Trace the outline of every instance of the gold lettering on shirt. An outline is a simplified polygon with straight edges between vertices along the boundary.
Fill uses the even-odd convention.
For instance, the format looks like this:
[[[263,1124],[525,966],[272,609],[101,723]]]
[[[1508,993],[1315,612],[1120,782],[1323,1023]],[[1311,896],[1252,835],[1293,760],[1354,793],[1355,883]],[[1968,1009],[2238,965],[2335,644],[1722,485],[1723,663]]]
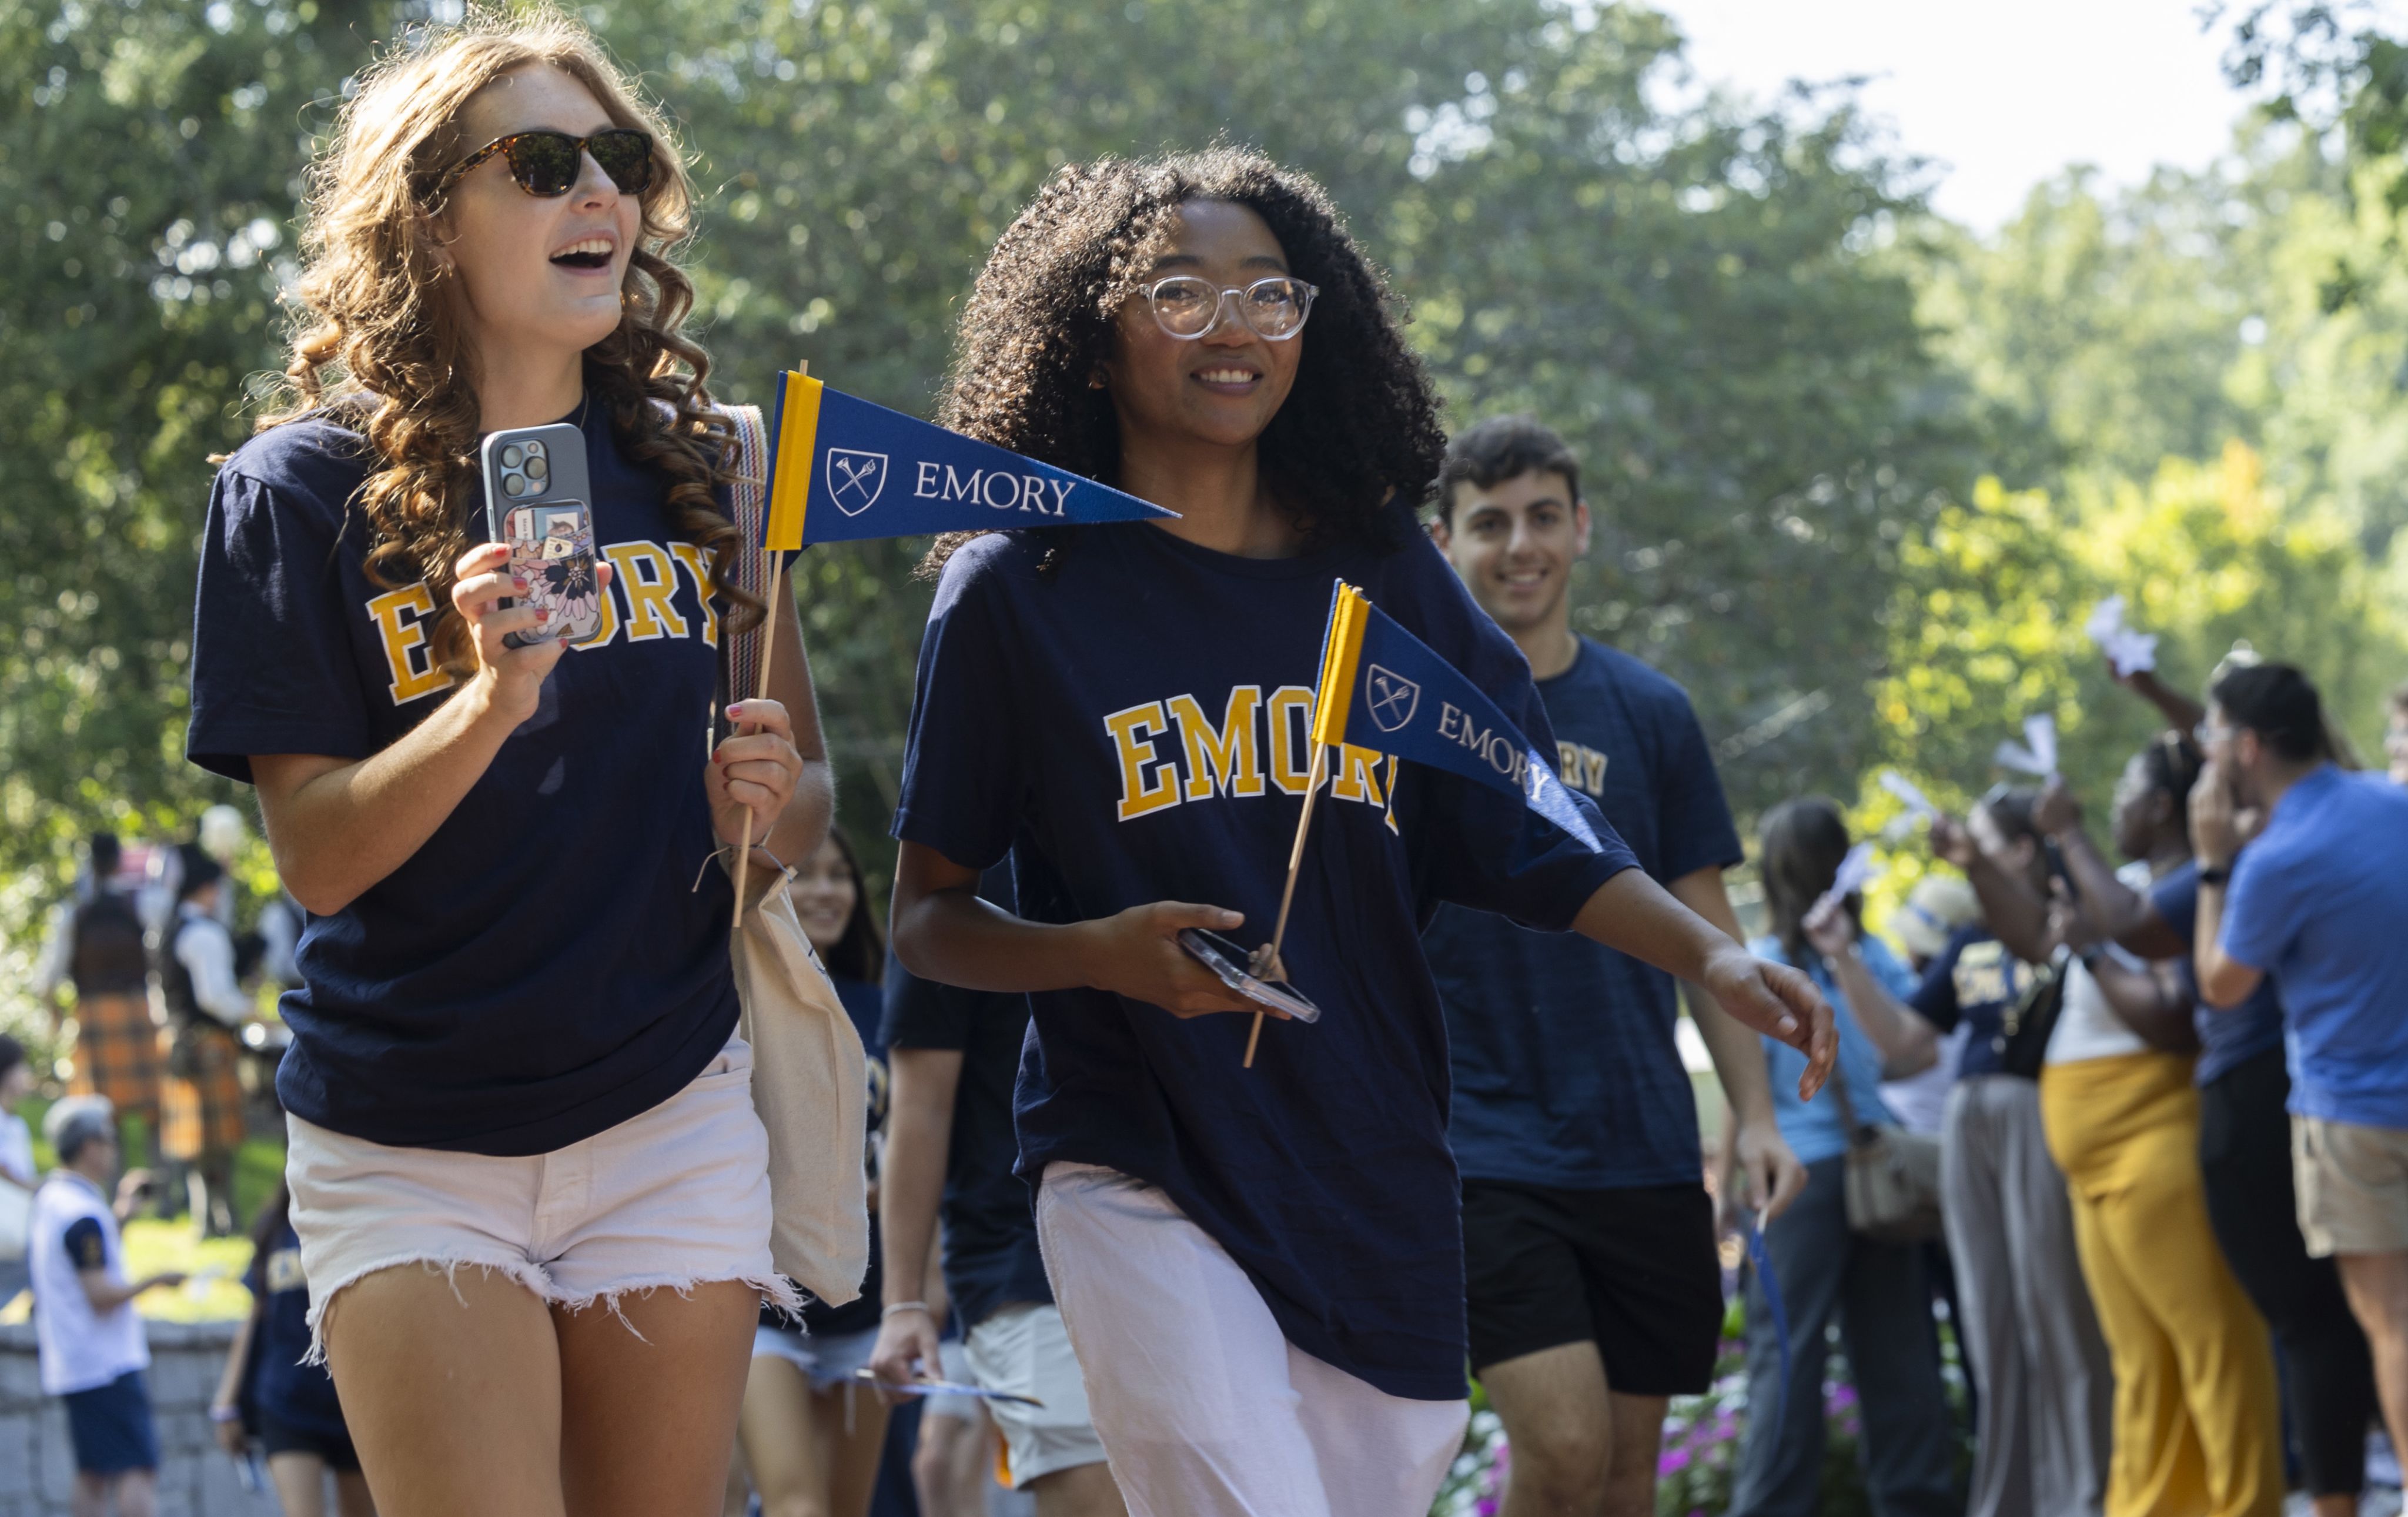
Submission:
[[[1151,737],[1168,731],[1163,701],[1145,702],[1105,716],[1103,724],[1112,740],[1122,785],[1117,818],[1124,823],[1181,803],[1177,760],[1162,756]],[[1150,779],[1147,767],[1159,765]]]
[[[1233,686],[1216,725],[1196,695],[1185,693],[1117,710],[1102,718],[1119,777],[1118,819],[1124,823],[1186,802],[1266,796],[1274,785],[1281,794],[1301,796],[1311,785],[1309,720],[1314,694],[1308,687],[1282,686],[1265,701],[1258,685]],[[1393,756],[1349,743],[1334,746],[1321,772],[1333,798],[1380,808],[1391,831],[1398,831],[1392,809],[1399,762]],[[1269,763],[1263,763],[1264,715],[1268,714]]]
[[[1580,790],[1596,799],[1601,797],[1610,755],[1582,744],[1559,739],[1557,743],[1560,779],[1567,787]]]
[[[1336,800],[1348,800],[1385,807],[1377,771],[1383,756],[1375,751],[1350,744],[1340,744],[1339,759],[1332,771],[1331,797]]]
[[[626,634],[629,642],[650,641],[663,637],[684,637],[688,632],[687,623],[673,606],[678,581],[674,559],[657,544],[639,540],[611,545],[604,552],[615,569],[614,587],[624,596],[627,608]]]
[[[1179,728],[1187,773],[1186,797],[1191,800],[1209,799],[1220,789],[1234,796],[1258,796],[1265,793],[1254,724],[1262,695],[1258,685],[1240,685],[1231,689],[1222,726],[1216,731],[1199,705],[1191,695],[1182,694],[1167,702],[1169,716]]]
[[[1287,794],[1302,796],[1311,786],[1309,729],[1314,692],[1304,686],[1284,686],[1274,692],[1267,704],[1270,747],[1270,779],[1280,791]]]
[[[713,554],[697,545],[681,541],[673,541],[667,545],[670,551],[688,573],[695,588],[695,594],[704,618],[704,640],[713,649],[719,645],[721,613],[712,597],[711,573],[713,562]]]
[[[434,615],[434,603],[428,587],[423,582],[380,594],[366,602],[366,609],[378,632],[392,679],[388,690],[396,707],[452,687],[455,678],[435,665],[431,649],[427,644],[426,623]]]
[[[2026,976],[2021,962],[2011,957],[2002,944],[1991,939],[1969,944],[1960,951],[1951,977],[1959,1008],[2010,1001],[2019,995]]]

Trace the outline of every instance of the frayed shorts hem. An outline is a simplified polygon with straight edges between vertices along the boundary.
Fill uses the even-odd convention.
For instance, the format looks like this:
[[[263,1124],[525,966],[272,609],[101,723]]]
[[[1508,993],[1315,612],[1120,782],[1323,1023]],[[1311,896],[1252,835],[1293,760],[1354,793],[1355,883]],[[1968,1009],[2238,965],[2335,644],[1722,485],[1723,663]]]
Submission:
[[[579,1313],[600,1306],[640,1339],[641,1336],[621,1309],[623,1298],[666,1289],[688,1298],[698,1285],[737,1282],[757,1291],[766,1305],[798,1314],[805,1299],[790,1281],[779,1274],[730,1276],[691,1273],[638,1277],[603,1290],[574,1294],[560,1288],[540,1267],[524,1260],[501,1256],[418,1254],[362,1265],[320,1294],[313,1288],[307,1322],[312,1338],[304,1364],[322,1365],[325,1361],[326,1323],[333,1307],[347,1288],[375,1275],[416,1265],[430,1273],[442,1273],[464,1306],[453,1279],[462,1267],[507,1278],[550,1306]]]

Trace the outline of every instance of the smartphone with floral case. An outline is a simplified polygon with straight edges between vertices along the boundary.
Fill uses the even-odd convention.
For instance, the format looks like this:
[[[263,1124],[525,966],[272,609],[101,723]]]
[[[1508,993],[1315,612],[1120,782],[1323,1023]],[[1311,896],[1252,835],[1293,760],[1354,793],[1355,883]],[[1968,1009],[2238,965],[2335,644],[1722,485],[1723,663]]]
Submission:
[[[582,432],[575,424],[500,430],[485,438],[480,451],[490,539],[509,546],[509,571],[530,586],[525,600],[550,611],[541,632],[506,634],[505,646],[523,647],[556,636],[579,642],[597,633],[602,622],[595,542]]]

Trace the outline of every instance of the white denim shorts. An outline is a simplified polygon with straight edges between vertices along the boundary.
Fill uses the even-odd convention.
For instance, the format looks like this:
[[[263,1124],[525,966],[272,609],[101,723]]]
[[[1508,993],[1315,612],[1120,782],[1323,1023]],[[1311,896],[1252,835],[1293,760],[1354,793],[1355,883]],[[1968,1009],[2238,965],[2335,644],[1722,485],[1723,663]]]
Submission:
[[[806,1376],[813,1392],[823,1394],[838,1388],[849,1389],[859,1383],[857,1372],[867,1367],[880,1332],[876,1327],[847,1334],[812,1334],[798,1326],[771,1326],[765,1324],[756,1327],[752,1352],[753,1358],[774,1357],[793,1364]]]
[[[380,1271],[412,1263],[449,1273],[468,1266],[506,1276],[545,1300],[576,1309],[598,1304],[614,1311],[626,1293],[740,1280],[783,1308],[799,1309],[793,1286],[777,1275],[770,1254],[771,1210],[767,1136],[752,1104],[750,1046],[733,1038],[698,1077],[668,1100],[595,1137],[543,1155],[509,1157],[388,1146],[332,1132],[288,1113],[287,1177],[308,1293],[313,1357],[322,1356],[328,1306],[349,1284]]]

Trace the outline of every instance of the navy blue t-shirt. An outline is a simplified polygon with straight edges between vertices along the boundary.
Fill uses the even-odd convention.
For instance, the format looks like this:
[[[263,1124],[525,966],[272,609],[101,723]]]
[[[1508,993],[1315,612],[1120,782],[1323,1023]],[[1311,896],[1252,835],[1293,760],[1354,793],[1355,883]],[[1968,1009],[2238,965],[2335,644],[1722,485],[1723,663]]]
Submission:
[[[2197,998],[2195,963],[2188,952],[2176,962],[2178,974],[2194,997],[2194,1025],[2201,1046],[2194,1078],[2201,1086],[2259,1053],[2282,1046],[2284,1039],[2284,1009],[2272,976],[2264,977],[2247,1000],[2229,1009],[2218,1009]],[[2195,924],[2199,889],[2196,860],[2186,861],[2153,884],[2148,894],[2153,909],[2190,951],[2195,948]]]
[[[2035,970],[2010,952],[1986,928],[1977,923],[1958,929],[1929,966],[1908,1005],[1943,1032],[1952,1031],[1961,1020],[1971,1030],[1960,1058],[1957,1079],[2003,1072],[2006,1015],[2031,984]]]
[[[1463,1176],[1578,1190],[1701,1182],[1702,1162],[1692,1086],[1675,1043],[1679,995],[1673,976],[1575,934],[1532,932],[1494,914],[1442,907],[1423,940],[1445,1009],[1453,1065],[1452,1144]],[[1564,784],[1592,798],[1651,877],[1667,883],[1702,868],[1731,866],[1744,857],[1702,728],[1683,688],[1639,659],[1583,637],[1571,666],[1537,685],[1553,729]]]
[[[732,1036],[738,1012],[726,943],[731,887],[722,869],[700,870],[715,845],[703,780],[705,738],[717,680],[718,611],[705,599],[706,558],[676,537],[659,476],[624,458],[598,405],[584,424],[597,543],[617,570],[595,637],[565,654],[544,684],[539,707],[418,852],[337,914],[308,918],[296,957],[304,983],[282,996],[281,1014],[295,1037],[277,1077],[281,1104],[306,1121],[377,1143],[507,1155],[548,1152],[595,1135],[662,1102],[694,1079]],[[388,589],[364,573],[369,524],[352,499],[369,471],[360,436],[319,419],[280,426],[251,439],[217,473],[201,549],[187,752],[202,767],[248,782],[252,753],[306,753],[360,760],[387,748],[442,704],[453,681],[431,663],[426,636],[434,603],[423,582]],[[480,524],[482,503],[461,505]]]
[[[1599,817],[1596,852],[1485,785],[1349,748],[1332,756],[1329,803],[1316,809],[1283,956],[1294,982],[1325,1010],[1319,1023],[1268,1023],[1254,1069],[1240,1067],[1251,1019],[1225,1014],[1190,1020],[1092,989],[1039,993],[1017,1095],[1021,1174],[1035,1181],[1054,1160],[1103,1165],[1157,1185],[1246,1270],[1292,1344],[1398,1396],[1451,1400],[1466,1394],[1458,1178],[1444,1137],[1449,1079],[1444,1021],[1418,936],[1442,898],[1561,930],[1604,880],[1636,862]],[[1206,550],[1144,522],[1080,529],[1056,569],[1039,574],[1045,544],[1001,534],[970,542],[946,566],[924,645],[896,835],[981,870],[1010,852],[1021,917],[1072,923],[1163,899],[1218,904],[1246,915],[1235,937],[1249,949],[1268,937],[1311,768],[1306,723],[1334,578],[1344,578],[1477,684],[1542,749],[1555,740],[1521,654],[1478,607],[1401,508],[1390,523],[1405,546],[1385,554],[1350,544],[1283,559],[1247,559]]]
[[[955,1318],[966,1328],[974,1327],[998,1309],[1016,1302],[1051,1303],[1054,1299],[1041,1259],[1029,1186],[1013,1173],[1019,1149],[1013,1123],[1013,1091],[1031,1017],[1027,995],[963,990],[911,976],[890,957],[886,979],[885,1039],[890,1049],[958,1051],[964,1055],[955,1093],[941,1206],[943,1270]],[[1008,865],[997,865],[982,876],[980,894],[1009,909],[1013,902]]]
[[[863,1043],[868,1086],[867,1126],[871,1134],[882,1127],[887,1114],[890,1085],[882,1031],[883,994],[877,984],[830,972],[830,981]],[[815,1298],[805,1299],[801,1324],[810,1334],[833,1337],[875,1330],[880,1326],[882,1286],[882,1257],[875,1208],[871,1210],[867,1268],[857,1298],[842,1306],[830,1306]],[[774,1308],[764,1307],[764,1323],[783,1324]]]
[[[254,1349],[257,1397],[263,1416],[295,1431],[332,1438],[346,1436],[346,1424],[332,1378],[324,1365],[304,1363],[312,1346],[308,1322],[308,1295],[297,1235],[288,1220],[267,1249],[257,1252],[245,1281],[262,1309]]]

